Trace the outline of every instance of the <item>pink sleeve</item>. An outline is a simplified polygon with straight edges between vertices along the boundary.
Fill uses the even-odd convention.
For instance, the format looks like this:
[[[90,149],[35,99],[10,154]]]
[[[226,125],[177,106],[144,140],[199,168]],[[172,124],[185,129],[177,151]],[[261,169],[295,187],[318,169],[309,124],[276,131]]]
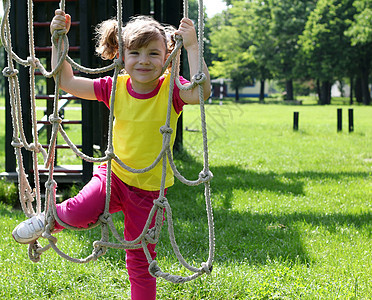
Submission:
[[[179,95],[180,90],[177,85],[177,84],[174,85],[173,98],[173,105],[177,114],[178,114],[183,110],[183,106],[187,104],[181,99],[180,94]],[[182,85],[189,83],[189,81],[184,78],[181,75],[179,78]]]
[[[109,106],[112,87],[112,79],[110,76],[106,76],[106,77],[94,79],[94,89],[95,95],[98,101],[104,102],[109,109]]]

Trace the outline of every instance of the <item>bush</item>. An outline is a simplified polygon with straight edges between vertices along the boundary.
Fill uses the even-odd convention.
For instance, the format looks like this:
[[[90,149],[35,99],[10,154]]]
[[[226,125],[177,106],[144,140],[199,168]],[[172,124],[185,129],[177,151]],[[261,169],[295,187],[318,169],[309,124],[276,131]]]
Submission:
[[[0,202],[10,205],[14,208],[18,203],[18,189],[16,184],[9,182],[5,180],[1,180],[3,181],[0,181]]]

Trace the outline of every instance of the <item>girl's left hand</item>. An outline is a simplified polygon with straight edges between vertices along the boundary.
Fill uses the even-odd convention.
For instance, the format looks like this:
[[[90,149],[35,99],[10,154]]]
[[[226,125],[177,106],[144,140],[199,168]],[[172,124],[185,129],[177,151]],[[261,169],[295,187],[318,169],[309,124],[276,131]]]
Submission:
[[[186,50],[190,50],[195,47],[197,51],[198,47],[198,42],[195,29],[193,22],[189,19],[184,17],[181,21],[178,30],[174,33],[181,35],[183,39],[183,45]]]

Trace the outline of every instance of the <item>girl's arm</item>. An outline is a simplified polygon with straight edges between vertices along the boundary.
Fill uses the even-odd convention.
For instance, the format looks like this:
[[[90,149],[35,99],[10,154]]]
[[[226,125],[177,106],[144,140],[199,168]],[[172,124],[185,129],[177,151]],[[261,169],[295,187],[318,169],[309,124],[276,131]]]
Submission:
[[[183,18],[180,23],[179,29],[176,32],[176,34],[180,34],[183,38],[183,45],[187,52],[190,72],[190,76],[191,78],[198,73],[199,65],[199,54],[198,43],[194,25],[192,21],[187,18]],[[182,100],[186,103],[191,104],[195,104],[199,103],[199,90],[197,86],[191,90],[186,91],[180,90],[180,96]],[[211,93],[210,78],[209,71],[204,61],[203,63],[203,72],[206,76],[207,80],[202,84],[204,89],[204,100],[208,99]]]
[[[64,61],[61,68],[60,88],[66,92],[71,94],[77,97],[89,100],[95,100],[97,99],[95,95],[93,81],[92,79],[81,77],[75,77],[71,66],[68,62]],[[52,21],[50,27],[51,34],[53,35],[54,31],[64,29],[69,30],[71,23],[71,17],[63,11],[58,8],[55,12],[55,16]],[[57,53],[57,48],[52,44],[52,57],[51,62],[53,70],[57,64],[58,60]]]

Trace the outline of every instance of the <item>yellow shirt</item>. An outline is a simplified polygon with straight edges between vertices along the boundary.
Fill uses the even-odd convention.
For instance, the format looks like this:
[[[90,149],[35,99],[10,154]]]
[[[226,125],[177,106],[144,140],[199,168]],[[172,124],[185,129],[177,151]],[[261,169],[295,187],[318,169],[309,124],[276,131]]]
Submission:
[[[114,108],[113,145],[115,154],[128,166],[135,169],[142,169],[151,165],[158,156],[162,148],[162,144],[163,136],[160,132],[160,127],[165,125],[167,113],[169,89],[170,75],[166,75],[157,94],[150,98],[146,99],[139,99],[131,96],[127,89],[127,82],[130,75],[119,75],[117,82],[117,87]],[[145,173],[133,173],[126,170],[113,160],[112,163],[112,170],[122,181],[129,185],[145,190],[154,191],[160,189],[161,178],[162,174],[162,160],[152,169]],[[182,113],[177,114],[172,104],[170,125],[173,130],[170,146],[172,150],[175,139],[178,116]],[[174,184],[174,175],[169,163],[167,165],[165,187],[168,187]]]

